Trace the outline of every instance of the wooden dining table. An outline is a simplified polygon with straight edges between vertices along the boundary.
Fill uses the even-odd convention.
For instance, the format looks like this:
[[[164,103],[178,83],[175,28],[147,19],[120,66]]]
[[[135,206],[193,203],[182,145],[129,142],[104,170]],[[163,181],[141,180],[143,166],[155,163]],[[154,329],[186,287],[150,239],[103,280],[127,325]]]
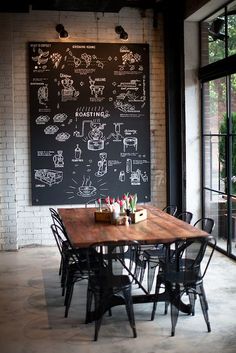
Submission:
[[[147,211],[147,218],[137,223],[126,225],[116,225],[109,222],[95,222],[95,216],[96,208],[91,207],[83,208],[58,208],[58,212],[62,221],[67,234],[73,246],[80,248],[88,248],[91,244],[115,241],[138,241],[141,245],[171,244],[178,240],[193,239],[210,236],[208,233],[181,220],[168,214],[155,206],[148,204],[139,207]],[[154,294],[150,293],[137,281],[144,294],[133,295],[133,303],[141,303],[152,302],[157,299]],[[180,310],[186,313],[190,313],[190,306],[180,302]],[[158,301],[164,301],[169,300],[164,292],[158,296]],[[119,305],[119,298],[118,300],[115,305]]]
[[[140,222],[126,226],[127,225],[115,225],[108,222],[95,222],[95,218],[94,214],[97,208],[58,208],[58,212],[68,235],[72,243],[76,247],[88,247],[92,244],[107,241],[137,241],[141,244],[157,244],[161,243],[167,244],[181,239],[182,240],[191,238],[204,237],[210,235],[204,231],[189,224],[177,218],[172,216],[158,208],[151,205],[142,205],[141,208],[147,210],[147,218]]]

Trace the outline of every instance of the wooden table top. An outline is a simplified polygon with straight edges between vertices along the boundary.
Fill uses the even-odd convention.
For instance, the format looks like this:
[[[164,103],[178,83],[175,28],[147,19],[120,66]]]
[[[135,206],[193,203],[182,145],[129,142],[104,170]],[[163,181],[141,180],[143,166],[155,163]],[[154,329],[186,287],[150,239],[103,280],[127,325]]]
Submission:
[[[64,226],[71,241],[76,247],[87,247],[94,243],[108,241],[136,240],[143,244],[171,243],[176,240],[181,239],[203,237],[208,236],[209,234],[185,222],[174,217],[151,205],[139,206],[147,209],[147,219],[135,224],[132,224],[128,226],[122,225],[113,225],[109,223],[95,222],[94,217],[95,208],[59,208],[58,211]]]

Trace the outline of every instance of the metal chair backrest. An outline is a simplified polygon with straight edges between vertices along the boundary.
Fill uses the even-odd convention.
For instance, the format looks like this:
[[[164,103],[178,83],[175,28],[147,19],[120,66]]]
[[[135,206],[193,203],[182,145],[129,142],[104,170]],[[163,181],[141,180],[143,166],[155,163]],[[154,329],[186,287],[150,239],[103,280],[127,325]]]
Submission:
[[[206,218],[202,218],[198,220],[194,223],[194,226],[200,226],[200,228],[210,234],[211,234],[214,228],[215,224],[214,220],[210,218],[204,217]]]
[[[214,252],[216,245],[216,239],[212,236],[207,237],[202,237],[195,239],[189,239],[182,243],[181,241],[176,243],[176,252],[171,265],[172,271],[173,269],[177,272],[181,272],[186,275],[186,278],[190,279],[189,274],[192,274],[193,278],[197,281],[202,280],[206,272]],[[211,244],[206,260],[202,266],[202,261],[205,256],[207,247],[207,246]]]
[[[67,234],[64,230],[64,228],[57,224],[52,224],[51,227],[52,230],[55,238],[57,242],[58,245],[59,243],[60,250],[62,257],[66,255],[64,250],[68,250],[70,253],[70,261],[72,264],[72,262],[78,265],[81,269],[85,267],[85,263],[87,263],[87,249],[77,248],[74,247],[69,238]],[[65,239],[67,244],[66,249],[64,245]]]
[[[106,276],[122,275],[123,274],[131,276],[131,282],[135,277],[140,251],[140,246],[138,242],[134,241],[120,241],[116,242],[105,242],[92,244],[89,248],[88,255],[88,261],[90,272],[94,273],[94,269],[96,270],[96,275],[104,275],[104,269],[107,269]],[[99,263],[99,268],[94,267],[94,261],[95,257],[97,260],[98,265]]]
[[[53,222],[53,224],[58,225],[62,228],[63,228],[64,233],[65,231],[64,226],[62,222],[58,212],[53,208],[49,208]]]
[[[199,278],[199,280],[203,278],[206,272],[212,257],[214,251],[216,246],[216,240],[213,236],[209,236],[209,237],[200,238],[196,240],[186,248],[185,254],[185,258],[189,261],[192,257],[193,263],[186,269],[195,271],[199,269],[202,264],[202,261],[205,256],[206,258],[206,250],[208,245],[211,244],[211,246],[208,254],[207,255],[208,259],[205,261],[203,266],[202,266]]]
[[[175,216],[177,212],[177,206],[175,205],[168,205],[161,210],[173,216]]]
[[[52,224],[51,227],[52,232],[56,242],[57,246],[62,257],[63,257],[64,253],[63,252],[63,246],[65,239],[63,232],[63,231],[58,225],[54,224]]]
[[[177,216],[177,218],[182,220],[185,221],[185,222],[190,224],[192,219],[193,215],[192,213],[188,211],[185,211],[181,213]]]

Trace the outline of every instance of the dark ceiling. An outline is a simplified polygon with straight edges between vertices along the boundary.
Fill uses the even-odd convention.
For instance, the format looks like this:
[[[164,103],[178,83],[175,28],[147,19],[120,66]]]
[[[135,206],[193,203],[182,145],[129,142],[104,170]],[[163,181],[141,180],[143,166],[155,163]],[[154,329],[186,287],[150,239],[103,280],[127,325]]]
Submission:
[[[161,12],[165,12],[167,15],[171,8],[174,12],[177,9],[182,8],[185,19],[211,0],[20,0],[16,1],[14,0],[6,1],[2,0],[0,3],[0,12],[29,12],[30,10],[61,11],[95,12],[106,12],[117,13],[124,7],[128,7],[141,9],[153,9],[155,14]]]
[[[0,6],[0,12],[29,12],[29,9],[32,8],[32,10],[43,10],[66,11],[77,11],[100,12],[118,12],[124,7],[132,7],[136,8],[145,9],[152,8],[156,10],[160,10],[164,0],[100,0],[23,0],[12,3],[5,1],[6,2],[1,1]]]

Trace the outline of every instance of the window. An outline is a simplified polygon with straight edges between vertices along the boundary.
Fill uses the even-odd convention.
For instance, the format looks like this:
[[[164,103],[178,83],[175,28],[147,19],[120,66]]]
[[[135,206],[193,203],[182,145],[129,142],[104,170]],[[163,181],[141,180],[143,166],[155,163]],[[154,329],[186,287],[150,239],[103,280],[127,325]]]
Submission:
[[[236,0],[229,4],[204,20],[200,23],[201,35],[201,62],[200,79],[202,83],[202,142],[203,194],[203,216],[214,218],[216,226],[215,225],[214,234],[218,239],[218,248],[232,257],[236,257]]]
[[[200,30],[201,32],[201,66],[203,66],[216,62],[225,58],[236,54],[236,1],[233,1],[232,3],[215,13],[210,16],[201,22]]]
[[[224,10],[213,15],[205,20],[201,24],[201,66],[204,66],[222,59],[226,57],[225,46],[225,21]]]

